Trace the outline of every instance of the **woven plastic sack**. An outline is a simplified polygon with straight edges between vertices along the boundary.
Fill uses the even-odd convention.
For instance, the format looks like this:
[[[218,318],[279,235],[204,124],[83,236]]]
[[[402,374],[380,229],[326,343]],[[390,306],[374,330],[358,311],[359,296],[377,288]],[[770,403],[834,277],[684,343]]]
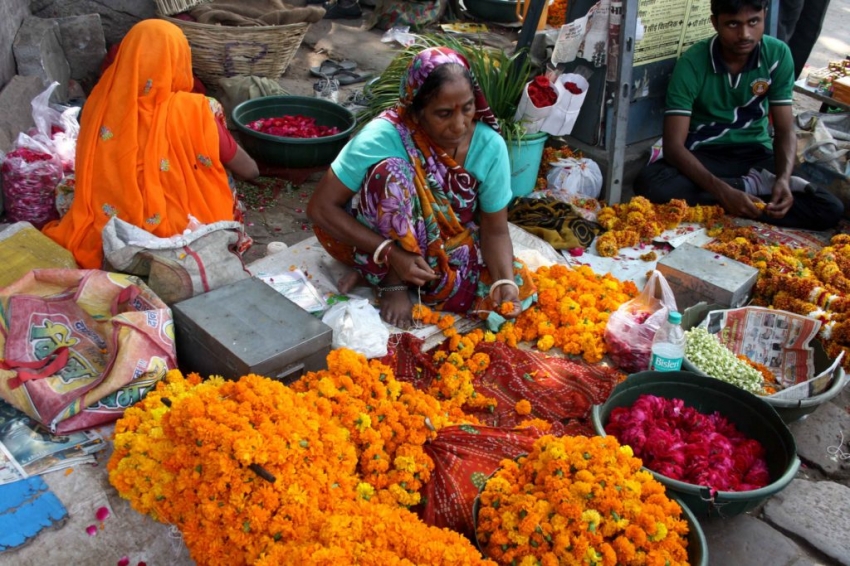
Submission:
[[[649,369],[650,363],[652,342],[657,330],[666,319],[669,311],[677,311],[675,296],[661,272],[654,270],[640,294],[633,299],[624,303],[609,317],[604,336],[604,340],[608,349],[608,354],[621,370],[627,373],[633,373]],[[659,291],[661,297],[656,296]]]
[[[140,400],[176,363],[173,322],[170,310],[138,277],[96,270],[47,269],[34,271],[13,284],[0,289],[0,307],[6,315],[0,319],[0,396],[56,434],[91,428],[118,419],[126,408]]]
[[[168,305],[250,277],[238,250],[244,234],[240,223],[233,221],[221,221],[209,224],[199,224],[194,218],[192,224],[196,227],[186,233],[167,238],[161,238],[113,216],[106,224],[102,233],[105,259],[110,269],[145,277],[150,288]]]

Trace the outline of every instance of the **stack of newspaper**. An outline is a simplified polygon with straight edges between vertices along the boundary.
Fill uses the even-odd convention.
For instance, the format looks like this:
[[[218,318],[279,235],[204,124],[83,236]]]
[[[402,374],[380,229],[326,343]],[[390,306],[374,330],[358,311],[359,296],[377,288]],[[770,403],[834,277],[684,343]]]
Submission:
[[[92,431],[85,431],[53,436],[49,430],[0,398],[0,485],[16,481],[32,476],[66,468],[79,464],[95,462],[94,454],[107,446],[101,435]]]

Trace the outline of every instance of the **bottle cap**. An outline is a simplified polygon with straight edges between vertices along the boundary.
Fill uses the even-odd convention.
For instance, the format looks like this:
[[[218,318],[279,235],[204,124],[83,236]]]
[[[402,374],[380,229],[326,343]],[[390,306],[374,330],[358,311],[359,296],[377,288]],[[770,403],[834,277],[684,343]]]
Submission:
[[[676,311],[670,311],[668,314],[668,321],[672,324],[680,324],[682,319],[682,314]]]

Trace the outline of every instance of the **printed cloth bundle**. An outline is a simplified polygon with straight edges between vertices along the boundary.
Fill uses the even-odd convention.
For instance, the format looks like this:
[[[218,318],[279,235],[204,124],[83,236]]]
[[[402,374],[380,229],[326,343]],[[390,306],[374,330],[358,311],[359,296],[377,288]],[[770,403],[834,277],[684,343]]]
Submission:
[[[113,421],[122,416],[126,408],[140,400],[176,363],[173,321],[169,308],[137,277],[98,270],[59,269],[42,269],[33,271],[0,291],[0,393],[1,397],[57,434],[86,429]]]
[[[516,197],[509,205],[509,221],[529,232],[543,239],[558,250],[568,250],[576,248],[587,248],[602,229],[599,225],[585,219],[582,215],[578,213],[573,205],[551,197],[533,198]]]

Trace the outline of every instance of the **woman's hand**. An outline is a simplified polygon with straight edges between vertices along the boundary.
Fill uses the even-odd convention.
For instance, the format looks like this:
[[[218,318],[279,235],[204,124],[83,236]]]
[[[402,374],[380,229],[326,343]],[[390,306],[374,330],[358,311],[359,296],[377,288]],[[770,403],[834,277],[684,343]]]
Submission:
[[[491,298],[494,304],[494,310],[507,319],[514,319],[521,313],[521,306],[518,294],[518,289],[513,285],[504,284],[499,286],[491,292]],[[506,302],[513,303],[514,307],[513,311],[506,314],[501,312],[501,305]]]
[[[428,282],[437,279],[439,276],[428,264],[424,258],[418,254],[406,251],[400,247],[396,246],[389,255],[389,262],[391,267],[395,272],[404,282],[419,286],[423,286]]]

